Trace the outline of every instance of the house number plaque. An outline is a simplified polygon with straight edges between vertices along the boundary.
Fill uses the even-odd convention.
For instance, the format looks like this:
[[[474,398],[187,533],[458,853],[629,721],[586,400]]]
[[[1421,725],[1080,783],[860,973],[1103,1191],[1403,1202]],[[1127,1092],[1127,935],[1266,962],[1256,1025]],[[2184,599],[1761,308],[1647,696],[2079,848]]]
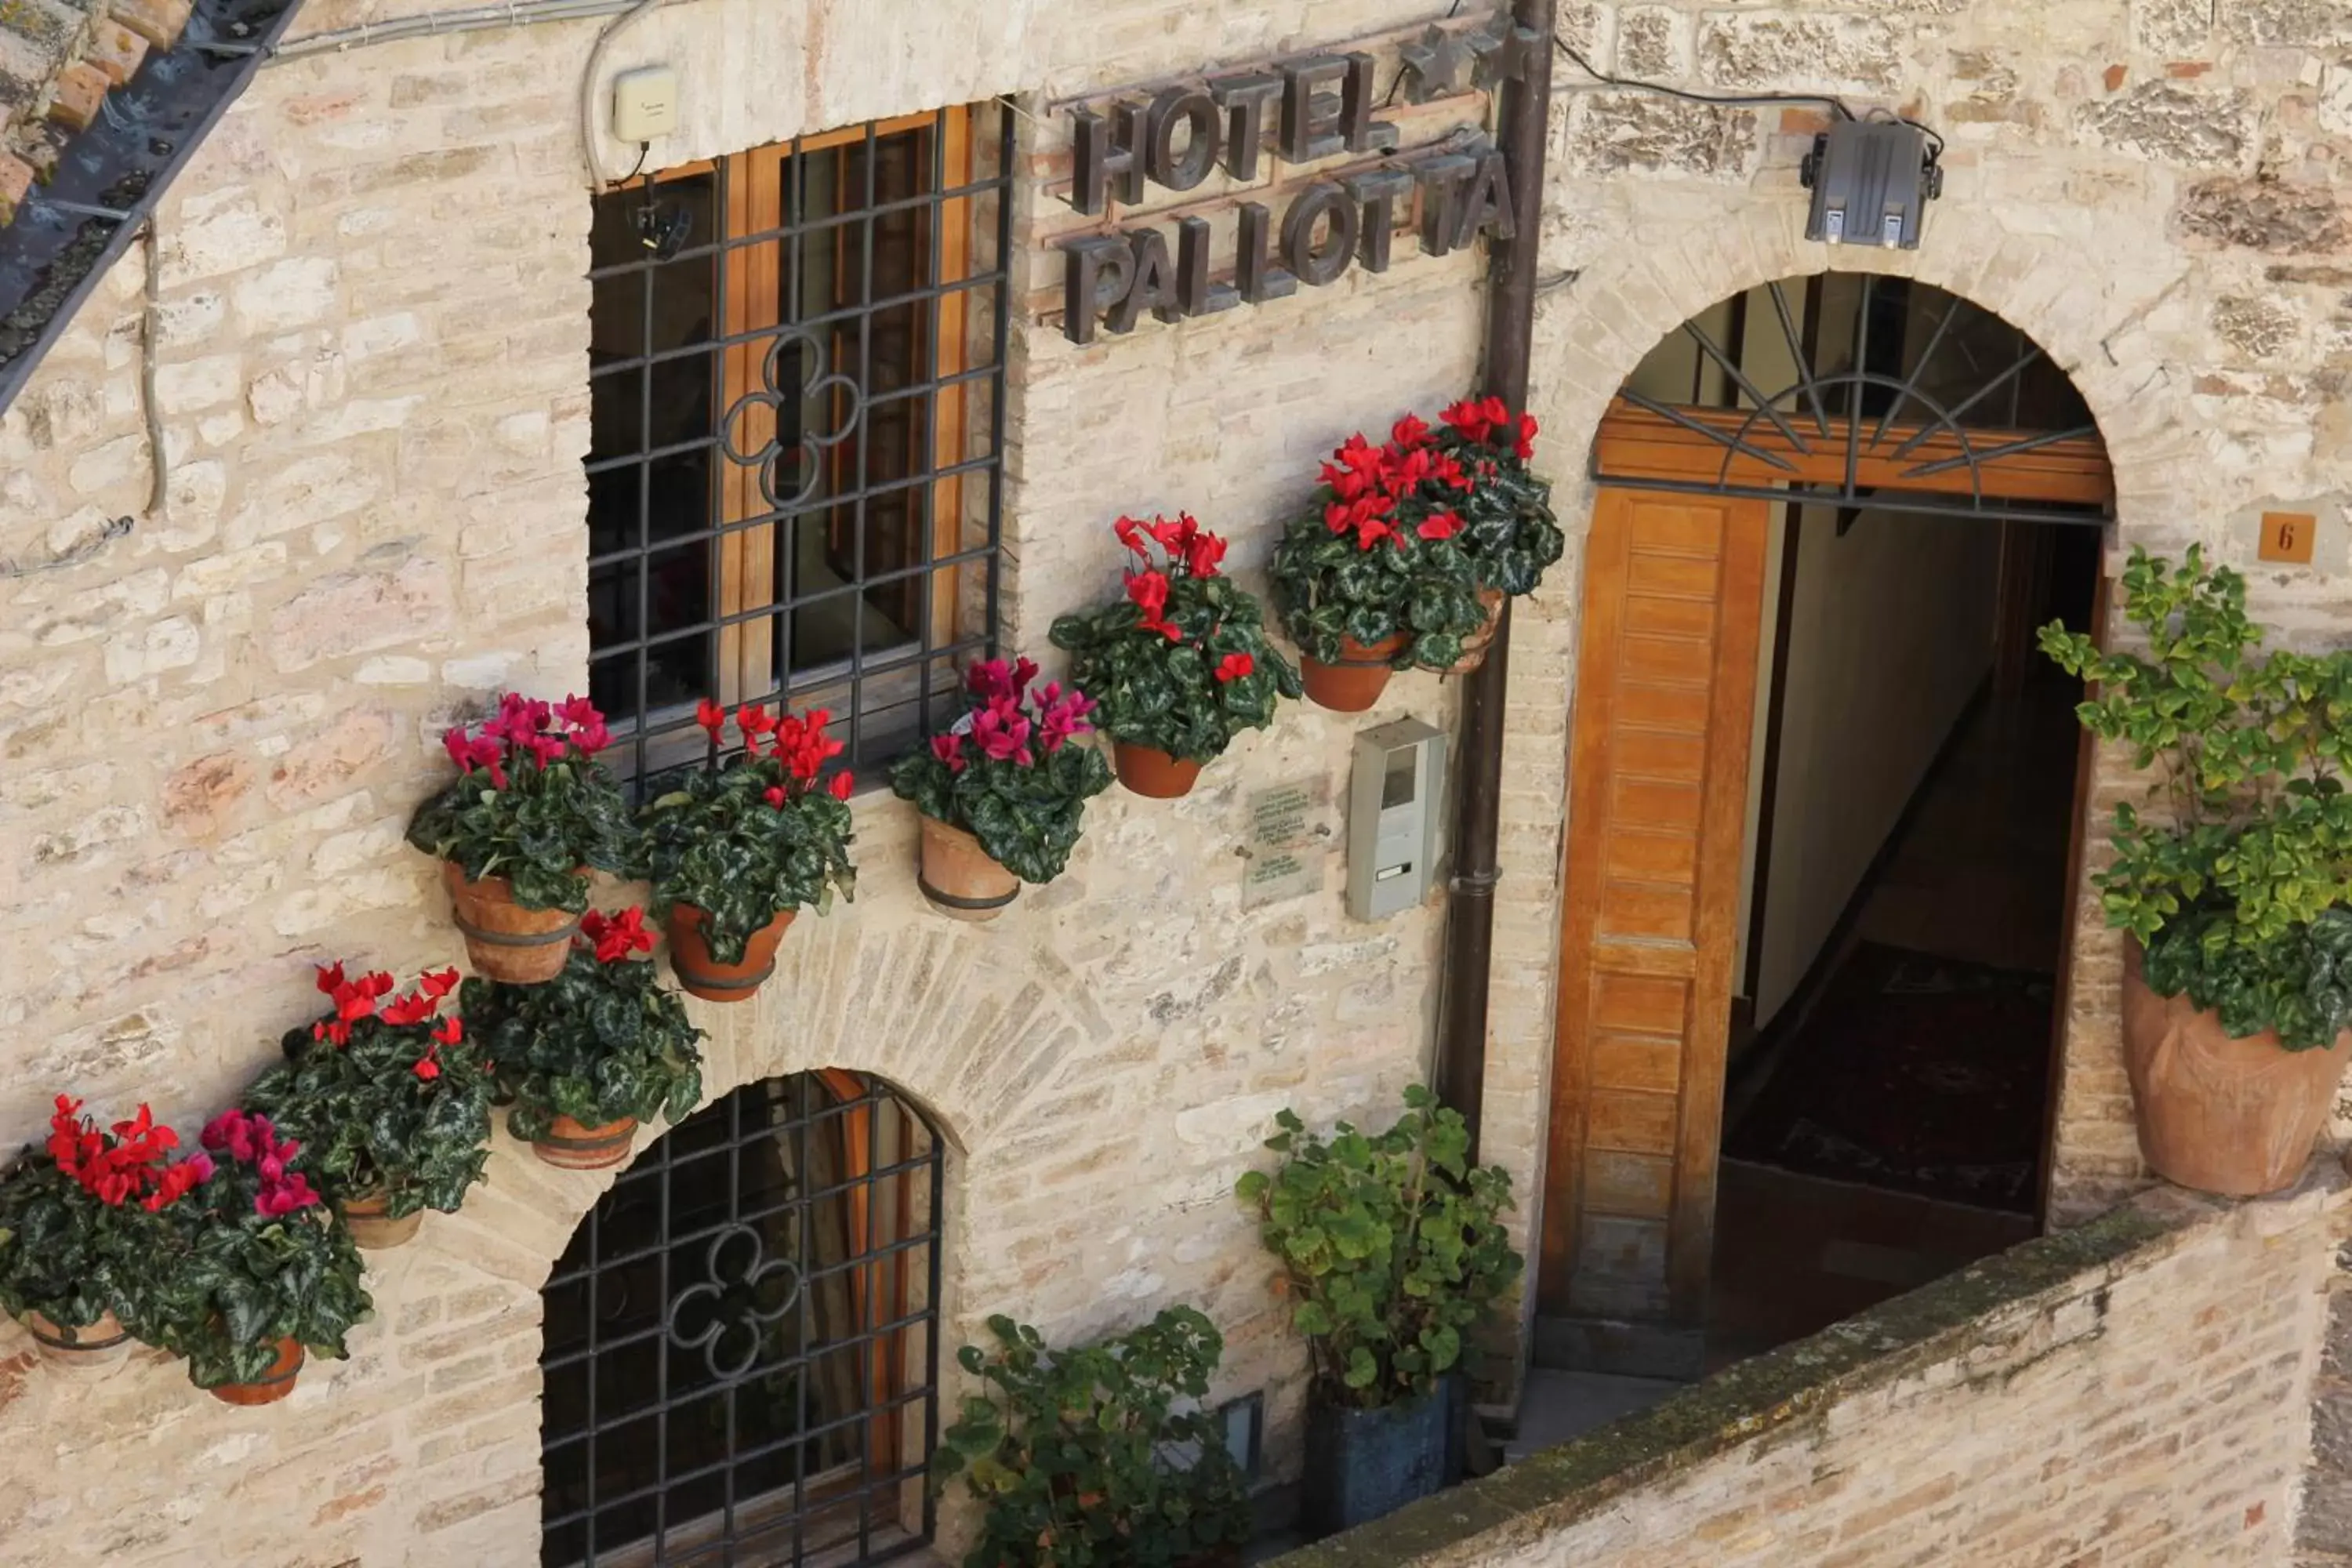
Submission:
[[[1246,862],[1242,903],[1245,910],[1316,893],[1322,889],[1332,829],[1328,821],[1328,782],[1319,776],[1257,790],[1246,798],[1246,840],[1242,851]]]

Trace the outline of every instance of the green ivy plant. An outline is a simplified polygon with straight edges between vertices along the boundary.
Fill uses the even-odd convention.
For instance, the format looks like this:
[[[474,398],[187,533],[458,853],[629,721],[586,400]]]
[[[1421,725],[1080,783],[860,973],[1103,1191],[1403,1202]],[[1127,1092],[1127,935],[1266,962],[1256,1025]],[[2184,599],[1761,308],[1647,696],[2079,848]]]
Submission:
[[[855,870],[847,850],[852,840],[851,773],[840,771],[820,784],[823,765],[845,748],[826,735],[827,711],[772,717],[752,704],[739,708],[734,716],[743,744],[721,764],[720,747],[727,714],[706,700],[697,715],[710,738],[706,765],[646,805],[639,816],[656,909],[665,916],[681,902],[703,911],[701,933],[716,963],[740,963],[749,938],[785,910],[814,906],[821,915],[830,910],[835,893],[854,900]]]
[[[382,972],[349,979],[341,963],[320,968],[317,984],[333,1005],[329,1016],[282,1037],[284,1062],[263,1074],[247,1091],[243,1103],[306,1147],[304,1163],[330,1201],[343,1202],[382,1194],[389,1218],[401,1218],[427,1207],[446,1213],[458,1210],[469,1187],[482,1179],[488,1157],[494,1079],[458,1016],[439,1016],[441,1003],[458,984],[455,969],[424,975],[413,992],[393,998],[394,977]]]
[[[1239,1178],[1236,1194],[1260,1215],[1262,1238],[1286,1268],[1295,1308],[1292,1325],[1310,1342],[1317,1395],[1336,1406],[1370,1409],[1407,1402],[1432,1393],[1463,1360],[1466,1336],[1518,1278],[1523,1261],[1508,1243],[1498,1216],[1512,1204],[1507,1171],[1468,1163],[1468,1131],[1459,1112],[1439,1107],[1424,1087],[1407,1089],[1403,1114],[1387,1131],[1368,1135],[1343,1121],[1329,1139],[1310,1132],[1287,1109],[1276,1117],[1279,1131],[1265,1144],[1283,1158],[1273,1173],[1255,1170]]]
[[[405,835],[412,847],[458,866],[470,881],[499,876],[510,880],[516,902],[524,908],[580,912],[587,907],[588,885],[579,869],[589,866],[619,875],[634,875],[635,841],[626,803],[595,754],[611,742],[603,717],[586,700],[574,697],[554,705],[509,693],[501,697],[499,712],[473,731],[460,725],[444,733],[444,747],[463,770],[459,778],[419,806]]]
[[[131,1332],[150,1337],[161,1281],[156,1264],[171,1246],[173,1207],[212,1174],[212,1161],[199,1152],[173,1161],[179,1136],[142,1105],[135,1117],[103,1130],[80,1113],[81,1100],[58,1096],[46,1144],[27,1149],[0,1180],[0,1305],[14,1315],[36,1311],[63,1328],[87,1328],[110,1310]]]
[[[1176,1306],[1121,1337],[1082,1348],[1053,1352],[1036,1330],[998,1314],[987,1321],[998,1342],[992,1353],[966,1345],[958,1363],[987,1387],[984,1394],[967,1397],[932,1461],[937,1482],[961,1475],[984,1510],[979,1539],[965,1558],[965,1568],[1182,1568],[1246,1543],[1253,1522],[1246,1482],[1213,1416],[1200,1408],[1223,1352],[1223,1339],[1203,1313]]]
[[[1052,683],[1032,690],[1037,666],[1024,658],[1013,667],[994,658],[971,665],[965,680],[972,709],[948,731],[932,737],[929,748],[903,756],[891,769],[892,788],[924,815],[971,833],[991,858],[1026,882],[1045,884],[1061,874],[1081,835],[1085,802],[1110,786],[1112,773],[1100,751],[1069,742],[1092,727],[1087,720],[1097,705],[1081,691]]]
[[[546,985],[514,985],[471,977],[459,993],[468,1029],[492,1063],[500,1089],[514,1100],[508,1125],[516,1138],[544,1140],[559,1114],[593,1128],[627,1118],[647,1122],[659,1115],[674,1124],[691,1113],[702,1096],[700,1031],[689,1022],[678,994],[659,985],[654,963],[637,958],[655,943],[639,910],[630,909],[615,918],[591,911],[563,971]]]
[[[1257,602],[1218,571],[1227,545],[1221,537],[1203,531],[1189,514],[1175,521],[1119,518],[1114,531],[1141,565],[1125,572],[1125,596],[1120,602],[1057,618],[1049,631],[1052,643],[1072,655],[1072,680],[1097,699],[1096,724],[1116,741],[1159,750],[1178,760],[1208,763],[1222,755],[1240,731],[1269,725],[1278,699],[1302,696],[1299,676],[1267,638]]]
[[[282,1139],[268,1118],[235,1108],[208,1123],[201,1141],[213,1158],[213,1176],[167,1212],[175,1220],[173,1242],[157,1261],[155,1292],[140,1336],[185,1358],[193,1383],[204,1388],[257,1381],[268,1372],[285,1338],[334,1359],[347,1356],[347,1333],[373,1312],[356,1245],[299,1167],[300,1142]]]
[[[2189,547],[2176,568],[2136,547],[2122,577],[2125,616],[2143,647],[2104,653],[2088,637],[2053,622],[2039,633],[2043,652],[2096,689],[2076,710],[2083,724],[2101,740],[2130,745],[2136,768],[2163,765],[2150,794],[2161,803],[2153,814],[2119,802],[2110,828],[2116,858],[2096,879],[2109,926],[2130,932],[2145,947],[2145,978],[2158,994],[2186,994],[2238,1037],[2274,1028],[2289,1050],[2326,1047],[2352,1022],[2352,805],[2344,786],[2347,759],[2352,759],[2352,651],[2262,653],[2263,629],[2246,616],[2244,579]]]

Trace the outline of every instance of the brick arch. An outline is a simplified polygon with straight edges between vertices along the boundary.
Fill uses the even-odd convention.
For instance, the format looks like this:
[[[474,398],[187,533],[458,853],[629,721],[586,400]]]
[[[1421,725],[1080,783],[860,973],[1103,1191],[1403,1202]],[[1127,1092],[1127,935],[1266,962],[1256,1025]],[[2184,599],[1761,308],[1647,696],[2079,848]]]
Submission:
[[[1052,952],[1024,938],[1017,921],[1000,928],[961,925],[925,911],[898,921],[803,916],[780,951],[777,974],[751,1003],[721,1005],[688,1002],[695,1022],[706,1030],[703,1106],[748,1083],[804,1071],[842,1068],[879,1078],[922,1114],[950,1150],[950,1223],[959,1208],[954,1191],[960,1157],[1017,1127],[1024,1106],[1070,1055],[1111,1037],[1111,1026]],[[511,1277],[536,1289],[562,1254],[578,1225],[620,1172],[570,1173],[547,1166],[506,1132],[500,1113],[488,1181],[447,1223],[489,1231],[507,1255]],[[634,1153],[640,1156],[667,1128],[641,1127]],[[961,1247],[951,1247],[947,1263],[951,1276]]]
[[[1483,1148],[1511,1169],[1522,1200],[1513,1221],[1516,1240],[1528,1247],[1539,1225],[1554,1023],[1569,739],[1581,580],[1580,542],[1593,502],[1585,458],[1609,402],[1647,353],[1670,333],[1720,301],[1769,282],[1837,268],[1910,277],[1967,300],[2019,327],[2070,377],[2098,425],[2116,477],[2118,532],[2158,543],[2201,531],[2199,521],[2176,510],[2196,490],[2203,447],[2170,425],[2166,370],[2151,335],[2130,331],[2172,287],[2165,278],[2117,279],[2063,240],[1949,221],[1932,226],[1921,250],[1830,249],[1800,238],[1801,210],[1783,201],[1727,199],[1713,219],[1683,231],[1612,238],[1538,304],[1529,403],[1544,425],[1557,509],[1571,541],[1570,555],[1514,613],[1505,769],[1517,787],[1506,796],[1502,863],[1507,912],[1497,932]],[[2070,1102],[2093,1098],[2122,1072],[2114,1026],[2077,1016],[2070,1026],[2059,1085],[2060,1134],[2053,1154],[2063,1184],[2069,1155]],[[2077,997],[2108,984],[2115,957],[2095,921],[2078,926],[2073,978]],[[1533,1321],[1529,1291],[1522,1327]],[[2053,1218],[2063,1208],[2053,1186]]]
[[[1534,405],[1560,440],[1553,449],[1581,451],[1615,392],[1662,339],[1723,301],[1764,284],[1836,269],[1913,278],[1974,303],[2023,331],[2072,382],[2092,411],[2118,477],[2118,518],[2126,528],[2168,521],[2147,510],[2201,459],[2168,437],[2158,400],[2149,396],[2166,374],[2147,339],[2118,334],[2147,310],[2160,289],[2124,297],[2115,280],[2062,241],[1948,224],[1918,252],[1851,247],[1836,251],[1796,239],[1776,209],[1767,221],[1744,225],[1731,243],[1694,255],[1663,256],[1652,246],[1621,247],[1581,272],[1538,321],[1532,374]],[[1557,579],[1538,591],[1539,596],[1561,590]],[[1575,477],[1560,472],[1563,491],[1572,488]]]
[[[1020,915],[995,926],[966,926],[914,908],[876,888],[895,920],[803,917],[786,939],[776,975],[753,1002],[730,1005],[688,1004],[706,1040],[703,1107],[744,1085],[772,1078],[841,1068],[879,1079],[923,1117],[946,1151],[940,1309],[943,1346],[976,1337],[960,1309],[963,1275],[1001,1249],[988,1212],[970,1212],[961,1196],[972,1164],[1014,1139],[1026,1108],[1074,1053],[1097,1047],[1114,1032],[1062,962],[1025,932]],[[397,1319],[415,1302],[452,1291],[494,1315],[468,1346],[497,1345],[504,1378],[526,1379],[535,1398],[545,1282],[588,1212],[622,1173],[572,1173],[547,1166],[507,1132],[499,1113],[488,1177],[457,1215],[434,1216],[416,1246],[372,1258],[380,1307]],[[442,1535],[465,1561],[536,1562],[540,1537],[540,1435],[535,1422],[476,1455],[498,1500]],[[634,1157],[640,1158],[669,1128],[640,1129]]]

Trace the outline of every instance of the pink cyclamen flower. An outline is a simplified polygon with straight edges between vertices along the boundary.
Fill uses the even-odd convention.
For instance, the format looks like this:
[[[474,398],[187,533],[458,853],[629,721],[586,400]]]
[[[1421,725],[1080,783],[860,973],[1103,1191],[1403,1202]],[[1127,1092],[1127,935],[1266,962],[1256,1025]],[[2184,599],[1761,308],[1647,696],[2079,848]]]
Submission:
[[[992,699],[988,708],[975,715],[971,737],[990,759],[1001,761],[1011,760],[1024,767],[1032,764],[1033,759],[1027,749],[1033,728],[1031,719],[1022,713],[1012,697]]]

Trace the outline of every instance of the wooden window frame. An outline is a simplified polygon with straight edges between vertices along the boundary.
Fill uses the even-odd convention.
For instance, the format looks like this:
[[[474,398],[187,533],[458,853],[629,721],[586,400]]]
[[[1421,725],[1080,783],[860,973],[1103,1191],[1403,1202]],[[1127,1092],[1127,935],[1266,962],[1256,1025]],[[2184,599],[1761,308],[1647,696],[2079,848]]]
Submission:
[[[1008,329],[1012,114],[1000,105],[973,105],[894,117],[668,168],[643,183],[648,201],[679,180],[711,179],[719,232],[691,242],[712,258],[716,299],[713,363],[708,622],[656,626],[643,611],[635,636],[592,647],[592,663],[642,668],[656,646],[707,633],[705,694],[727,705],[817,702],[848,721],[849,767],[877,762],[929,735],[939,701],[955,689],[948,661],[993,653],[1003,493],[1002,416]],[[641,777],[701,754],[690,713],[647,699],[648,712],[615,717],[622,773]],[[818,600],[849,604],[847,654],[792,667],[793,613]],[[850,192],[851,159],[838,157],[833,209],[820,214],[786,194],[793,161],[865,147],[865,196]],[[897,380],[873,395],[861,384],[878,322],[904,316],[909,340]],[[824,525],[838,582],[803,592],[793,581],[793,530]],[[808,439],[754,462],[739,460],[774,447],[793,398],[802,409],[832,407],[842,419],[831,440]],[[894,138],[914,136],[912,194],[874,200],[875,167]],[[832,384],[770,386],[771,358],[795,362],[795,320]],[[872,253],[902,215],[913,215],[904,237],[908,289],[876,280]],[[831,229],[836,247],[825,298],[810,299],[798,272],[812,237]],[[881,507],[905,510],[906,531],[877,565],[872,559]],[[868,437],[881,410],[904,433],[874,448]],[[876,712],[888,713],[887,747],[864,732]],[[877,617],[905,634],[898,640],[875,641]],[[592,472],[644,458],[592,457]],[[814,473],[811,493],[793,497],[797,475]],[[848,281],[854,267],[879,300]],[[677,352],[639,344],[639,358]],[[652,552],[627,547],[598,561]]]

